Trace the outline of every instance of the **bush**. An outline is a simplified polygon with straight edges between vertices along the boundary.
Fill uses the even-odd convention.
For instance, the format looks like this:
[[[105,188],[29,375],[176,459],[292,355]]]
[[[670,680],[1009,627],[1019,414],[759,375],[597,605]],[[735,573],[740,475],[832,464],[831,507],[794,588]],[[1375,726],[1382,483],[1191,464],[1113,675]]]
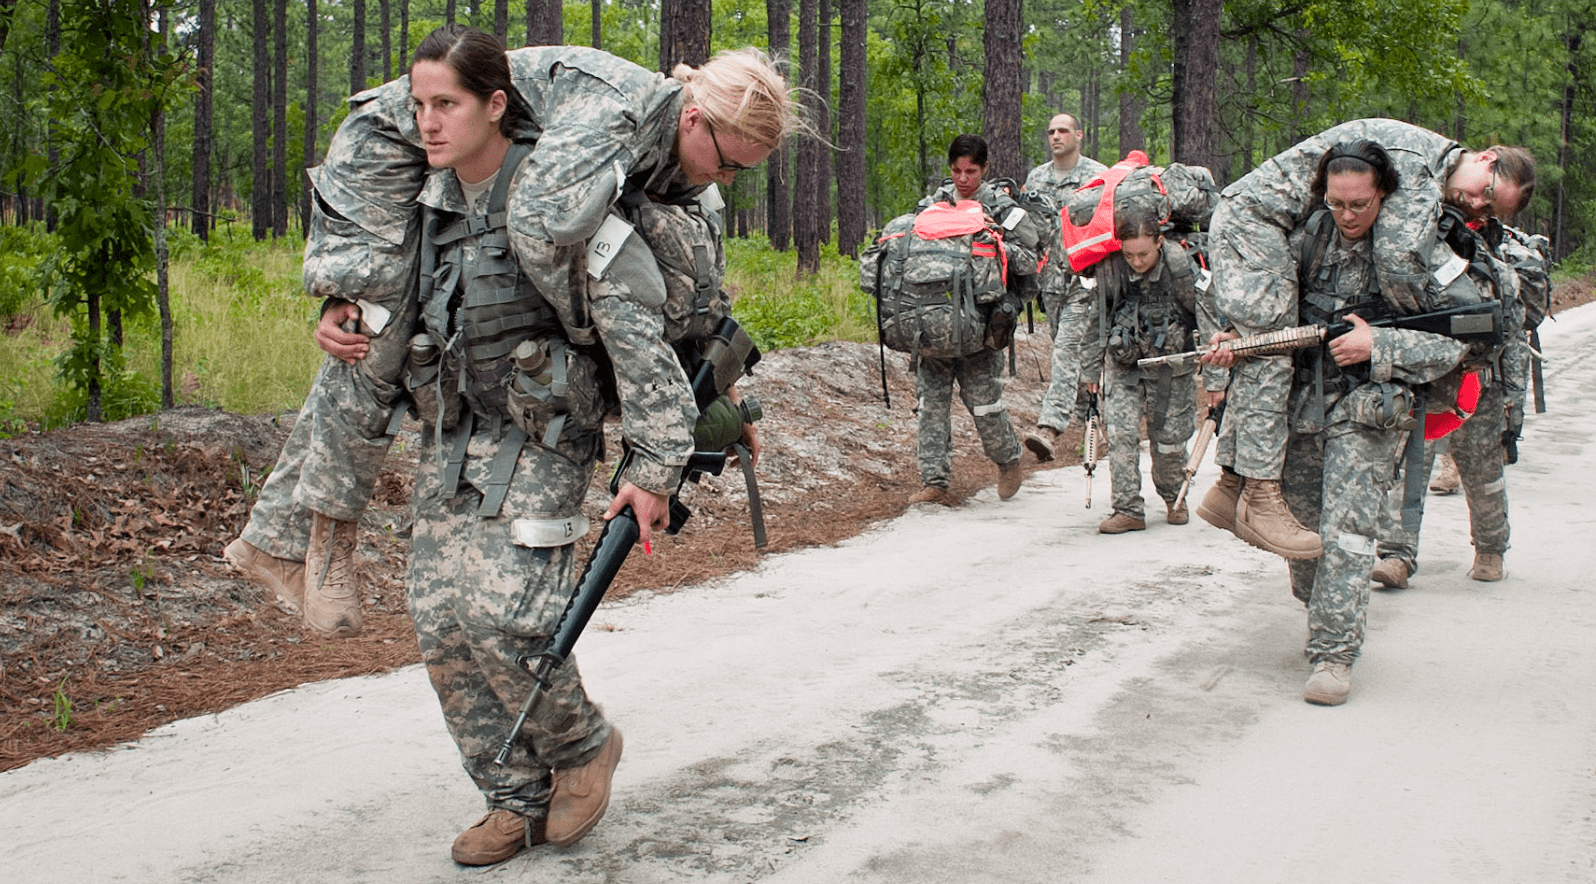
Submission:
[[[8,320],[33,312],[45,299],[39,272],[40,264],[59,249],[59,238],[53,234],[22,227],[0,226],[0,318]]]

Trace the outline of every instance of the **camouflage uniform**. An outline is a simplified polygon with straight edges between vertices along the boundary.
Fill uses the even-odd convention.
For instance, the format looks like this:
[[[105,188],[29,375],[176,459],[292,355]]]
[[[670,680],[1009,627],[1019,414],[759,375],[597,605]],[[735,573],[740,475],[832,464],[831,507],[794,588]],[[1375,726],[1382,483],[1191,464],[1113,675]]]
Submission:
[[[1335,370],[1325,346],[1296,358],[1323,360],[1324,400],[1317,397],[1315,378],[1300,370],[1289,394],[1291,422],[1281,487],[1293,513],[1304,526],[1319,532],[1325,552],[1321,558],[1290,560],[1292,592],[1309,607],[1309,638],[1305,653],[1311,662],[1352,663],[1361,649],[1379,522],[1386,494],[1395,484],[1398,461],[1415,398],[1414,387],[1449,375],[1467,353],[1467,345],[1449,338],[1415,331],[1375,328],[1370,362]],[[1324,250],[1320,266],[1336,270],[1326,281],[1315,268],[1304,268],[1304,279],[1319,278],[1312,291],[1302,292],[1318,309],[1334,311],[1368,297],[1375,287],[1374,238],[1347,243],[1337,234]],[[1429,266],[1442,268],[1452,251],[1432,234]],[[1469,289],[1476,283],[1466,274],[1448,281],[1449,285]],[[1306,228],[1295,231],[1288,247],[1299,247]]]
[[[1399,189],[1384,200],[1372,233],[1379,290],[1400,313],[1415,313],[1423,310],[1427,255],[1434,238],[1446,178],[1463,155],[1463,147],[1434,132],[1393,120],[1367,119],[1341,124],[1303,141],[1268,160],[1224,190],[1214,216],[1208,247],[1214,278],[1214,308],[1243,336],[1297,325],[1298,267],[1286,239],[1319,206],[1309,190],[1320,158],[1335,144],[1367,138],[1378,143],[1388,151],[1400,176]],[[1217,456],[1243,476],[1272,480],[1281,475],[1286,433],[1286,403],[1292,370],[1290,358],[1278,356],[1244,360],[1232,370],[1228,409]]]
[[[1060,237],[1050,248],[1051,258],[1040,279],[1042,305],[1048,319],[1049,331],[1055,342],[1052,352],[1050,378],[1059,379],[1056,384],[1051,383],[1041,404],[1038,425],[1063,431],[1074,416],[1084,414],[1085,402],[1084,385],[1099,380],[1090,367],[1102,365],[1103,349],[1099,336],[1091,334],[1086,312],[1093,300],[1092,292],[1083,287],[1079,276],[1072,272]],[[1059,173],[1050,161],[1032,169],[1023,189],[1043,194],[1057,207],[1067,207],[1070,195],[1106,168],[1102,163],[1081,154],[1072,170]]]
[[[1159,261],[1145,274],[1134,273],[1119,252],[1097,264],[1095,283],[1105,289],[1103,300],[1112,319],[1103,389],[1103,413],[1108,435],[1114,512],[1145,520],[1138,455],[1145,416],[1155,489],[1168,506],[1173,504],[1183,483],[1188,443],[1195,430],[1195,363],[1139,369],[1136,359],[1191,350],[1194,329],[1213,333],[1213,321],[1197,317],[1197,294],[1207,281],[1184,247],[1166,237]],[[1095,324],[1099,312],[1094,298],[1086,320]],[[1138,333],[1152,327],[1153,334]]]
[[[1509,334],[1500,358],[1482,378],[1481,392],[1474,414],[1446,438],[1464,490],[1470,517],[1471,539],[1477,554],[1503,555],[1508,548],[1510,532],[1504,466],[1506,454],[1504,443],[1509,414],[1523,415],[1528,384],[1531,356],[1525,333]],[[1505,264],[1513,268],[1515,285],[1504,285],[1504,327],[1531,330],[1543,314],[1535,309],[1546,300],[1551,285],[1544,256],[1530,244],[1529,234],[1507,227],[1499,252]],[[1402,560],[1410,575],[1418,572],[1419,527],[1409,530],[1402,517],[1403,497],[1400,487],[1390,495],[1378,557]],[[1422,464],[1422,481],[1417,484],[1416,519],[1422,519],[1429,478],[1437,451],[1434,440],[1426,444]]]
[[[357,521],[370,497],[391,439],[387,431],[397,397],[396,383],[415,316],[415,272],[420,230],[415,200],[427,168],[411,110],[407,77],[350,97],[351,111],[332,138],[323,165],[307,171],[315,193],[303,267],[303,282],[311,296],[364,302],[390,311],[391,317],[379,335],[367,324],[361,330],[371,338],[369,356],[352,366],[328,355],[311,387],[295,425],[249,516],[242,538],[276,557],[302,562],[308,545],[311,510],[341,521]]]
[[[416,198],[427,172],[426,157],[410,105],[407,75],[351,97],[351,111],[333,138],[322,166],[308,171],[316,194],[303,271],[306,288],[312,296],[365,301],[388,309],[393,316],[381,334],[362,328],[371,338],[370,354],[353,367],[328,356],[241,536],[280,559],[304,560],[312,509],[340,521],[357,521],[369,500],[391,437],[386,435],[415,317],[414,293],[419,230]],[[647,170],[634,184],[657,196],[678,197],[691,191],[666,161],[673,145],[649,142],[629,113],[658,114],[664,104],[679,103],[679,84],[596,49],[553,45],[519,49],[506,53],[517,90],[530,108],[544,148],[534,154],[533,176],[542,215],[524,222],[537,233],[527,247],[538,249],[539,286],[548,291],[574,291],[572,251],[596,230],[625,177]],[[627,95],[648,94],[648,106],[630,106]],[[609,129],[611,119],[626,121]]]
[[[1011,464],[1020,458],[1020,443],[1002,400],[1002,352],[983,348],[965,357],[940,358],[914,355],[918,409],[918,435],[917,460],[923,487],[949,488],[952,458],[951,407],[954,383],[958,383],[961,400],[972,415],[987,457],[1000,466]],[[1038,235],[1035,224],[1028,216],[1004,237],[1011,291],[1017,277],[1034,276],[1037,264]],[[983,182],[972,198],[981,202],[990,216],[1001,222],[1017,204],[1011,197]],[[919,208],[925,209],[934,202],[960,199],[950,181],[921,201]]]

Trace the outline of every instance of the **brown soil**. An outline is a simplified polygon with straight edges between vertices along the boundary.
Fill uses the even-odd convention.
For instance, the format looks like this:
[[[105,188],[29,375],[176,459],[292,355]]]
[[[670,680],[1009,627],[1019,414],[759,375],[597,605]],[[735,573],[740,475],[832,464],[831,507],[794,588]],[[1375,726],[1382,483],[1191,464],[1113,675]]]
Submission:
[[[245,416],[187,407],[157,416],[0,440],[0,771],[43,757],[123,743],[169,721],[214,712],[307,682],[382,672],[419,661],[403,593],[410,487],[418,444],[413,427],[398,438],[360,533],[360,574],[368,590],[365,630],[353,639],[328,640],[306,633],[297,618],[279,611],[222,560],[222,549],[243,527],[254,495],[292,425],[293,416]],[[652,556],[632,555],[610,591],[615,598],[642,590],[671,591],[756,566],[761,555],[838,542],[902,512],[918,484],[914,460],[914,394],[902,355],[886,355],[891,407],[883,403],[877,350],[870,346],[832,343],[769,355],[745,388],[762,400],[760,483],[770,543],[762,553],[753,549],[746,492],[735,467],[683,492],[695,515],[681,535],[656,542]],[[1017,368],[1004,396],[1019,430],[1032,428],[1045,383],[1048,338],[1021,335]],[[996,470],[983,456],[966,411],[954,407],[955,458],[954,503],[995,482]],[[1596,275],[1558,285],[1552,301],[1554,313],[1596,299]],[[1026,455],[1027,470],[1079,464],[1079,430],[1071,430],[1058,460],[1041,466]],[[597,478],[586,508],[596,520],[609,498]]]
[[[307,682],[382,672],[420,660],[403,593],[411,478],[418,447],[414,426],[399,436],[360,531],[360,574],[368,591],[365,631],[353,639],[328,640],[309,633],[230,569],[221,552],[244,526],[253,498],[295,419],[185,407],[156,416],[0,439],[0,771],[46,756],[127,742],[166,722],[216,711]],[[912,382],[902,355],[887,353],[891,409],[883,404],[878,351],[870,346],[832,343],[768,355],[744,387],[763,402],[759,479],[770,543],[763,553],[754,550],[743,480],[736,466],[683,492],[693,517],[679,536],[655,542],[652,556],[633,553],[611,590],[616,597],[642,590],[670,591],[758,565],[760,555],[837,542],[902,512],[917,487]],[[1033,427],[1047,361],[1047,336],[1023,336],[1006,398],[1020,431]],[[956,459],[953,498],[957,501],[995,482],[997,469],[983,457],[967,413],[955,406]],[[586,508],[596,520],[610,497],[597,478]],[[1080,461],[1067,454],[1048,467]]]

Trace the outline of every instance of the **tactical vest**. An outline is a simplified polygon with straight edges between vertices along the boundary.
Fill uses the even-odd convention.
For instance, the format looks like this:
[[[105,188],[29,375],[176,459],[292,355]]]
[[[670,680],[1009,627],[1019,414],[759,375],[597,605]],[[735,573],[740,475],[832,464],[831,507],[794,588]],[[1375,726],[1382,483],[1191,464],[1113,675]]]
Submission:
[[[1095,274],[1101,308],[1107,319],[1106,355],[1122,366],[1133,366],[1141,359],[1192,350],[1192,334],[1196,326],[1196,315],[1185,307],[1186,302],[1195,304],[1201,288],[1205,288],[1184,244],[1166,237],[1161,247],[1159,279],[1138,285],[1124,259],[1102,261]]]

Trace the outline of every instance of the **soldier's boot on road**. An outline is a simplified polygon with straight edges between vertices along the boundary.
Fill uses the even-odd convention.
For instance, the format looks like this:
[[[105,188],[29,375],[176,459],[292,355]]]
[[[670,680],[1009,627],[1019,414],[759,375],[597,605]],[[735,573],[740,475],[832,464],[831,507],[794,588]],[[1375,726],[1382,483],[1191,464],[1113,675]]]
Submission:
[[[277,557],[267,553],[240,537],[228,544],[224,551],[224,558],[249,581],[270,593],[279,608],[290,614],[300,613],[305,595],[305,563]]]
[[[521,816],[503,808],[495,808],[475,824],[456,837],[452,849],[452,858],[459,864],[470,866],[490,865],[509,859],[525,848],[545,843],[544,821]]]
[[[928,485],[924,487],[909,498],[909,504],[930,503],[948,505],[948,499],[947,490],[941,487]]]
[[[1039,462],[1049,462],[1055,457],[1060,432],[1050,427],[1039,427],[1034,431],[1027,434],[1024,440],[1024,446],[1035,455]]]
[[[1494,582],[1502,580],[1505,575],[1503,555],[1495,553],[1482,553],[1476,552],[1473,567],[1470,572],[1470,576],[1473,580],[1485,582]]]
[[[1171,503],[1166,504],[1167,510],[1166,523],[1172,525],[1186,525],[1189,521],[1189,512],[1187,504],[1182,500],[1178,505]]]
[[[1374,581],[1388,588],[1396,589],[1407,588],[1410,574],[1408,566],[1402,559],[1392,557],[1382,559],[1374,566],[1371,577]]]
[[[623,745],[621,732],[612,726],[611,735],[594,758],[582,767],[553,771],[551,787],[551,799],[545,833],[549,842],[562,847],[575,843],[588,833],[601,819],[609,803],[612,777],[621,757]]]
[[[1146,526],[1145,520],[1120,512],[1116,512],[1099,524],[1099,533],[1110,535],[1145,530]]]
[[[1001,466],[997,487],[998,495],[1001,500],[1007,500],[1013,497],[1019,489],[1023,480],[1023,474],[1018,457],[1014,461]]]
[[[360,632],[364,624],[355,571],[355,552],[358,530],[358,522],[336,520],[314,512],[305,571],[306,584],[303,618],[307,626],[318,633],[332,637],[350,637]]]
[[[1224,468],[1219,478],[1206,494],[1197,507],[1197,514],[1214,527],[1233,532],[1235,528],[1235,511],[1244,486],[1243,477],[1228,468]]]
[[[1345,663],[1322,661],[1315,664],[1313,671],[1304,688],[1304,698],[1306,702],[1318,705],[1332,706],[1344,704],[1350,692],[1350,665]]]
[[[1453,458],[1449,453],[1442,453],[1437,459],[1438,469],[1430,484],[1429,489],[1433,493],[1445,495],[1457,494],[1461,486],[1460,474]]]
[[[1246,482],[1235,509],[1235,534],[1249,544],[1289,559],[1307,559],[1319,557],[1324,553],[1320,536],[1302,526],[1291,512],[1284,499],[1279,480],[1252,479]]]

